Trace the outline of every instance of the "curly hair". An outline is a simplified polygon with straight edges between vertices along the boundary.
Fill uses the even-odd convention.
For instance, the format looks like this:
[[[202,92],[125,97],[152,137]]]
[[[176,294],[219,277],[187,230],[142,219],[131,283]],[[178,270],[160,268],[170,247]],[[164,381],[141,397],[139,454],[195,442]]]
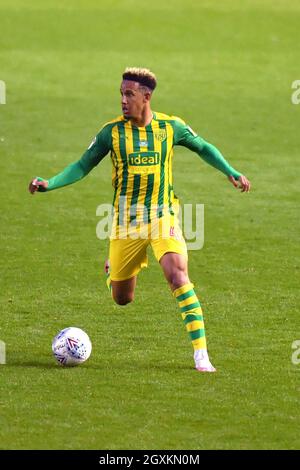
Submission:
[[[138,82],[140,85],[145,86],[152,90],[152,91],[156,88],[157,82],[155,74],[148,69],[147,68],[127,67],[124,72],[122,76],[124,80],[129,80]]]

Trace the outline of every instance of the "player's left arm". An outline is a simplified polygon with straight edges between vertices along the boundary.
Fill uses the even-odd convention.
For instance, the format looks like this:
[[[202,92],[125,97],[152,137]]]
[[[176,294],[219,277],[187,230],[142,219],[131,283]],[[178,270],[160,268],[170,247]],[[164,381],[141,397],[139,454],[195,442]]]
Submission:
[[[69,165],[62,171],[48,180],[40,177],[37,177],[32,180],[29,185],[29,192],[33,194],[37,191],[40,192],[46,192],[72,184],[82,179],[106,156],[110,149],[110,130],[109,126],[104,126],[87,149],[79,160]]]
[[[251,185],[247,177],[236,170],[230,165],[219,150],[213,145],[206,141],[195,133],[194,131],[181,120],[176,120],[174,127],[174,145],[182,145],[197,153],[203,160],[226,175],[231,183],[237,188],[239,187],[242,192],[249,192]]]

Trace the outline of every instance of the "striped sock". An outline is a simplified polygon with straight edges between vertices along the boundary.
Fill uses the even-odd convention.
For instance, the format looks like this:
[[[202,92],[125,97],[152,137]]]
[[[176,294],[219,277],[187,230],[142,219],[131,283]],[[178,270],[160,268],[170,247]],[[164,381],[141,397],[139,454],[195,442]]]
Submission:
[[[189,283],[182,286],[174,291],[173,294],[176,298],[179,304],[179,307],[181,311],[181,315],[186,326],[186,328],[190,336],[194,350],[195,351],[201,349],[207,350],[204,324],[202,311],[200,303],[195,293],[193,284]]]

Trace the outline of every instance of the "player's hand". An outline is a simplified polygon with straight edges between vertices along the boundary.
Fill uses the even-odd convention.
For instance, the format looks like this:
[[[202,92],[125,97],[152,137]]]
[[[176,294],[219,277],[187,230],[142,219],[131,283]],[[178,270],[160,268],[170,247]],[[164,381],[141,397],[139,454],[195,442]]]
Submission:
[[[48,181],[38,177],[35,177],[30,183],[28,188],[30,193],[33,194],[37,191],[42,192],[46,191],[48,186]]]
[[[241,189],[241,192],[249,192],[251,187],[251,184],[249,180],[243,175],[240,176],[238,180],[238,182],[232,175],[228,177],[229,181],[237,188]]]

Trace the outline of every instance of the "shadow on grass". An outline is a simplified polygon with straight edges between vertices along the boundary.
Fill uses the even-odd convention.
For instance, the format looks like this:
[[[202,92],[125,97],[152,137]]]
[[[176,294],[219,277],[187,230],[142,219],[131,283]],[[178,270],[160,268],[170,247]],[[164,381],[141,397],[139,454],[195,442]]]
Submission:
[[[99,371],[125,374],[133,372],[141,373],[141,371],[146,372],[175,373],[190,372],[195,369],[189,365],[186,365],[181,363],[177,364],[167,362],[153,363],[154,362],[145,363],[145,361],[125,361],[116,359],[114,363],[106,361],[108,360],[96,362],[90,360],[83,364],[73,367],[72,366],[66,367],[62,366],[56,362],[54,358],[47,354],[42,355],[38,358],[33,358],[25,357],[19,353],[15,353],[11,352],[7,357],[7,364],[0,366],[0,369],[12,368],[16,367],[25,368],[33,368],[49,370],[57,369],[58,370],[95,370]]]
[[[23,361],[19,360],[21,361],[9,361],[5,364],[5,368],[21,367],[26,368],[35,368],[48,369],[59,368],[59,365],[58,365],[54,363],[48,363],[40,361]]]
[[[16,368],[14,367],[27,368],[47,369],[51,370],[53,369],[62,370],[70,370],[79,369],[103,371],[109,372],[109,371],[128,373],[135,371],[137,372],[141,370],[151,372],[170,373],[170,367],[166,365],[162,365],[158,366],[152,365],[145,367],[145,365],[141,365],[133,368],[131,364],[126,365],[118,363],[114,365],[110,364],[109,366],[106,364],[82,364],[75,366],[71,366],[67,367],[59,365],[54,362],[34,361],[23,361],[10,361],[2,367],[6,369],[7,368]],[[176,367],[172,366],[172,373],[181,372],[193,371],[195,369],[192,367],[188,367],[178,366]]]
[[[21,358],[20,359],[16,358],[12,359],[8,358],[6,364],[2,368],[12,368],[16,367],[25,368],[49,369],[65,370],[78,369],[78,366],[70,367],[66,367],[62,366],[47,356],[46,358],[37,360],[25,360]],[[80,364],[80,369],[101,369],[101,366],[90,364]]]

